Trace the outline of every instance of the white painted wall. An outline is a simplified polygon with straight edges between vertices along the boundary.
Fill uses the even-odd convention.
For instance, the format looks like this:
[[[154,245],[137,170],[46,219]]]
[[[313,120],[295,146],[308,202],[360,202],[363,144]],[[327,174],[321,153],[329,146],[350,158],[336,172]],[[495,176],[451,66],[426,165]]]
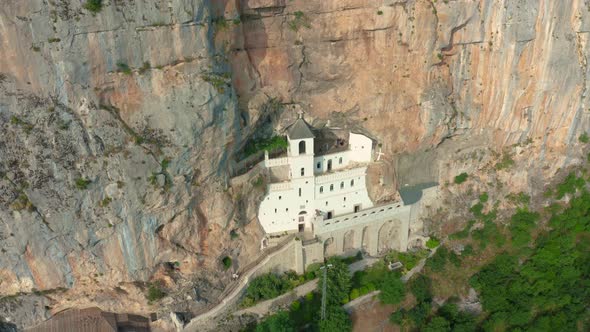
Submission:
[[[330,210],[333,214],[333,218],[346,214],[353,213],[355,205],[360,204],[362,210],[374,207],[366,188],[366,166],[347,169],[351,161],[366,163],[371,161],[372,140],[366,136],[350,133],[350,150],[322,156],[314,157],[313,152],[313,139],[306,139],[306,153],[300,155],[298,150],[300,140],[289,140],[288,161],[290,168],[290,182],[269,185],[268,194],[261,203],[258,216],[261,224],[267,234],[298,231],[300,212],[305,211],[305,223],[309,225],[317,209],[325,216]],[[332,160],[332,172],[324,174],[327,170],[327,160]],[[321,162],[321,169],[317,168],[317,162]]]
[[[350,151],[346,151],[340,152],[319,156],[314,156],[314,173],[319,174],[324,173],[328,171],[328,161],[331,160],[332,164],[332,171],[333,171],[345,168],[348,166],[350,159],[349,155]],[[319,162],[320,168],[317,167]]]
[[[372,157],[372,145],[373,143],[371,139],[361,134],[356,134],[351,132],[349,137],[350,157],[349,157],[351,161],[360,162],[370,162]]]

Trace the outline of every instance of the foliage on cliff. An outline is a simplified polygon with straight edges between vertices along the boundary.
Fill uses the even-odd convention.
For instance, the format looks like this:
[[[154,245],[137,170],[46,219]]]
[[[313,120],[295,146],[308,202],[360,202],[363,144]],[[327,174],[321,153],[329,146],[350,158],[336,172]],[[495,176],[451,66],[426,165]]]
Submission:
[[[396,311],[390,317],[391,322],[398,325],[423,331],[496,331],[500,330],[571,331],[588,330],[590,323],[589,305],[590,297],[590,197],[584,178],[572,173],[556,186],[555,199],[561,199],[568,193],[572,198],[565,207],[554,203],[543,214],[529,210],[527,206],[520,205],[511,217],[507,227],[493,223],[481,209],[471,209],[483,227],[478,230],[470,230],[475,221],[469,223],[465,229],[451,236],[451,240],[460,240],[465,247],[460,256],[443,246],[427,261],[425,274],[410,281],[410,289],[416,300],[416,305]],[[440,283],[450,282],[450,278],[458,278],[454,283],[466,282],[478,292],[483,310],[477,317],[459,309],[452,296],[445,304],[437,308],[432,302],[434,287],[438,293],[444,290]],[[479,242],[478,259],[469,257],[474,254],[471,242]],[[466,279],[460,280],[459,274],[468,274]],[[497,241],[498,237],[507,237],[506,241]],[[430,278],[435,278],[439,283],[433,283]],[[488,243],[495,244],[490,249]]]

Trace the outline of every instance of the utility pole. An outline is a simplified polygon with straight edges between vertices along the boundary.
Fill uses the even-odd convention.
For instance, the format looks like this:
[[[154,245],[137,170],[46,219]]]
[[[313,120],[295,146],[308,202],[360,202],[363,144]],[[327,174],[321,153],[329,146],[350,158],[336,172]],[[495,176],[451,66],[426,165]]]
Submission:
[[[323,281],[322,290],[321,311],[321,320],[325,320],[326,316],[326,307],[327,287],[327,269],[333,266],[332,264],[326,264],[326,259],[325,261],[325,265],[319,268],[324,271],[323,272]]]

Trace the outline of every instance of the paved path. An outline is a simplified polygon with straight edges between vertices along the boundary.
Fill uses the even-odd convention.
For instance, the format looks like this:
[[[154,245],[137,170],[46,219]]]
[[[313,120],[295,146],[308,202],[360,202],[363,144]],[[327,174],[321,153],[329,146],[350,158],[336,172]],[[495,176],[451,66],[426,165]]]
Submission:
[[[228,286],[221,296],[222,300],[220,301],[214,306],[204,313],[195,317],[185,326],[183,330],[188,332],[193,331],[198,331],[200,328],[201,322],[213,319],[231,306],[239,297],[247,285],[251,276],[262,266],[264,266],[271,258],[289,248],[291,247],[289,245],[295,237],[291,236],[277,247],[273,248],[262,255],[257,261],[245,268],[245,272],[242,272],[238,280]]]
[[[297,287],[290,292],[282,295],[278,297],[261,302],[251,307],[234,312],[233,315],[237,316],[248,313],[263,316],[269,313],[277,305],[290,304],[296,300],[317,289],[317,286],[319,279],[315,279]],[[358,271],[363,270],[381,260],[377,258],[366,258],[349,265],[349,271],[351,275]]]

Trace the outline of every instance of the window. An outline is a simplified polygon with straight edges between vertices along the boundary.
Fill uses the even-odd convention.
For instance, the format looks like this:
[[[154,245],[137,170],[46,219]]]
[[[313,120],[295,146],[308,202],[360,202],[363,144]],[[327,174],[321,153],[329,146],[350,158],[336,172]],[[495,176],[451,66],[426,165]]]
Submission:
[[[305,168],[301,168],[301,176],[304,176],[305,172]]]
[[[275,213],[277,213],[277,209],[275,207]]]
[[[339,165],[340,163],[341,165],[343,160],[341,156],[339,159]]]
[[[300,187],[298,191],[299,191],[299,197],[303,196],[302,195],[302,190]]]
[[[286,212],[288,212],[288,208],[286,208]]]
[[[328,206],[328,201],[327,202],[326,200],[325,205]]]
[[[319,194],[323,193],[323,186],[320,186],[319,192],[321,193]]]
[[[327,171],[331,171],[332,169],[332,160],[330,160],[332,159],[328,160],[327,167]]]
[[[341,182],[340,187],[340,189],[343,189],[344,187],[344,182]]]
[[[321,169],[321,162],[318,162],[316,166],[317,169]]]
[[[278,199],[281,200],[282,196],[279,196]]]
[[[332,183],[330,186],[330,191],[333,191],[334,187]]]
[[[350,185],[352,188],[354,185],[354,180],[351,180]]]
[[[344,197],[343,199],[344,203],[346,201],[346,197]]]
[[[305,154],[306,152],[306,145],[304,140],[303,140],[299,142],[299,154]]]

